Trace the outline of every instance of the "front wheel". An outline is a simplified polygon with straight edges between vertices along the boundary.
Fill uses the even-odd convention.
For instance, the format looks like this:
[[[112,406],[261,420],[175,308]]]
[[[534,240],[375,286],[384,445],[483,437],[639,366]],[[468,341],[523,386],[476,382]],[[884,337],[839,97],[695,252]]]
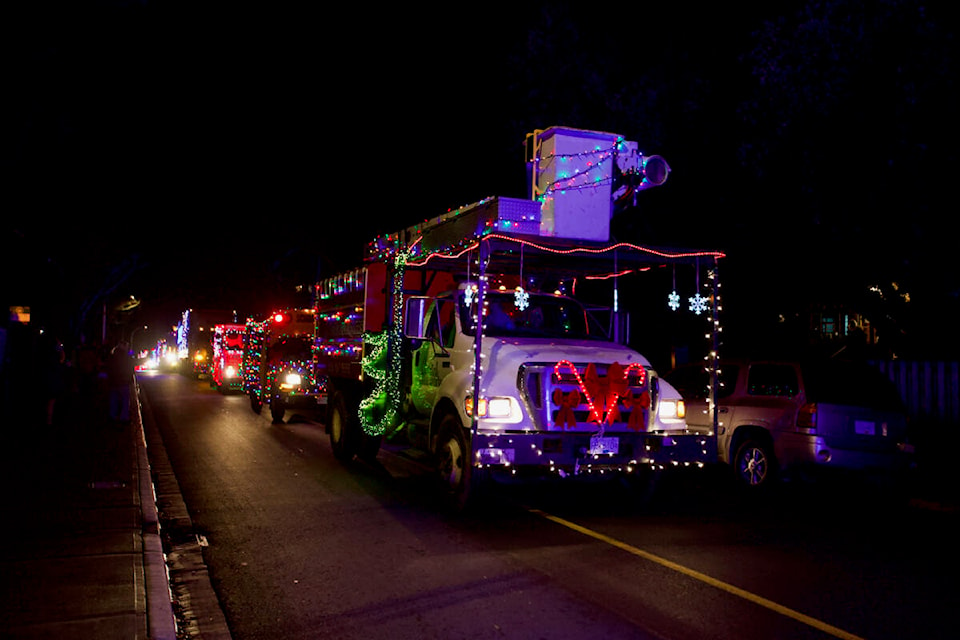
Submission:
[[[463,428],[457,416],[449,414],[442,419],[439,428],[439,438],[437,444],[438,473],[445,502],[455,511],[463,511],[477,500],[482,483],[471,462],[470,446]]]
[[[651,467],[641,467],[633,472],[632,476],[628,476],[626,483],[635,506],[642,508],[649,508],[653,506],[657,498],[664,472],[661,470]]]
[[[253,412],[259,415],[262,410],[262,402],[259,396],[256,392],[251,392],[249,398],[250,396],[250,402],[251,408]]]

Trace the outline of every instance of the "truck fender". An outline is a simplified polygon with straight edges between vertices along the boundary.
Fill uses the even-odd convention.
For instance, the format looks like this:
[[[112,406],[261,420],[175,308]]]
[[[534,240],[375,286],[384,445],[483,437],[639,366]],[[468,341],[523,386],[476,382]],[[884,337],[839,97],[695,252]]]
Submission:
[[[441,397],[435,405],[431,414],[430,422],[429,445],[429,450],[435,454],[437,447],[437,439],[439,435],[440,426],[444,418],[448,415],[452,414],[458,416],[461,425],[470,425],[469,420],[465,420],[465,416],[462,409],[458,409],[449,397]]]
[[[442,380],[438,390],[437,400],[434,406],[431,419],[431,423],[438,419],[437,411],[442,402],[448,403],[445,412],[454,411],[460,418],[462,425],[469,425],[472,418],[465,413],[464,401],[467,396],[472,394],[473,388],[473,377],[468,370],[452,371]],[[433,427],[430,432],[433,433]]]

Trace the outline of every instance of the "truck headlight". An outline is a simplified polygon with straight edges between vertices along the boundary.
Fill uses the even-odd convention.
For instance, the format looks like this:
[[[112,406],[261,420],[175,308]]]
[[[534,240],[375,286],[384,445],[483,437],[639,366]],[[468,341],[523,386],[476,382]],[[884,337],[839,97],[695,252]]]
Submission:
[[[522,418],[519,404],[516,399],[510,396],[502,396],[498,397],[481,398],[478,407],[478,417],[494,420],[499,420],[507,422],[519,422]],[[464,405],[465,413],[470,417],[473,412],[473,397],[466,397]]]
[[[508,418],[512,415],[512,407],[511,398],[507,397],[495,397],[487,400],[487,406],[486,417],[503,419]]]
[[[232,366],[228,366],[224,371],[224,378],[233,378],[237,376],[237,372],[236,368]]]
[[[663,419],[681,419],[685,418],[685,402],[681,399],[661,399],[658,408],[658,412],[662,420]]]
[[[290,372],[285,374],[283,379],[283,383],[281,386],[282,389],[293,389],[299,387],[302,381],[301,374],[294,372]]]

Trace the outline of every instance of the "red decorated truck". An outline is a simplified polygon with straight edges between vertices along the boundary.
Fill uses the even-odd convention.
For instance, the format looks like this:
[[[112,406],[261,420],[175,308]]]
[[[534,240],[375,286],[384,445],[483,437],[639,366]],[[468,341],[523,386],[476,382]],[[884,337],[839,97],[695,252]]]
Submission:
[[[241,378],[243,349],[243,339],[246,325],[237,323],[218,324],[213,327],[212,338],[211,386],[221,392],[235,391],[241,389]]]
[[[667,467],[701,468],[716,458],[715,436],[687,430],[681,394],[660,378],[648,359],[627,345],[630,323],[618,300],[618,290],[627,278],[644,279],[652,267],[685,265],[689,270],[715,266],[721,252],[654,249],[610,240],[609,224],[616,200],[650,187],[644,166],[658,167],[653,180],[665,180],[663,159],[645,157],[619,135],[554,127],[531,135],[527,140],[531,198],[492,197],[369,242],[361,267],[321,280],[316,287],[316,345],[319,371],[326,377],[329,395],[326,426],[335,455],[342,460],[377,455],[384,440],[434,464],[450,504],[462,509],[487,482],[528,476],[565,478],[620,477],[645,489]],[[635,301],[640,313],[648,305],[667,305],[676,292],[659,291]],[[608,302],[603,308],[588,298],[590,292]],[[713,325],[710,311],[703,317],[708,336]]]
[[[250,401],[252,410],[259,414],[264,406],[268,404],[273,422],[281,422],[287,409],[306,411],[312,418],[327,404],[326,380],[317,376],[317,364],[313,338],[314,330],[314,309],[280,309],[262,320],[248,319],[244,328],[242,370],[242,386]]]

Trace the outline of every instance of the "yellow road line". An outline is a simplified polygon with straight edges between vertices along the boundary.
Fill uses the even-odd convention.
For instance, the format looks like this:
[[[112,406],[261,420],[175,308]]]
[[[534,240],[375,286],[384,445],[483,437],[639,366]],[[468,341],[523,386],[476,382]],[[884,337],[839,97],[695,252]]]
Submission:
[[[712,577],[658,556],[577,524],[539,510],[530,508],[529,511],[546,519],[630,553],[737,596],[838,638],[846,640],[864,640],[860,637],[745,590],[716,579]]]

